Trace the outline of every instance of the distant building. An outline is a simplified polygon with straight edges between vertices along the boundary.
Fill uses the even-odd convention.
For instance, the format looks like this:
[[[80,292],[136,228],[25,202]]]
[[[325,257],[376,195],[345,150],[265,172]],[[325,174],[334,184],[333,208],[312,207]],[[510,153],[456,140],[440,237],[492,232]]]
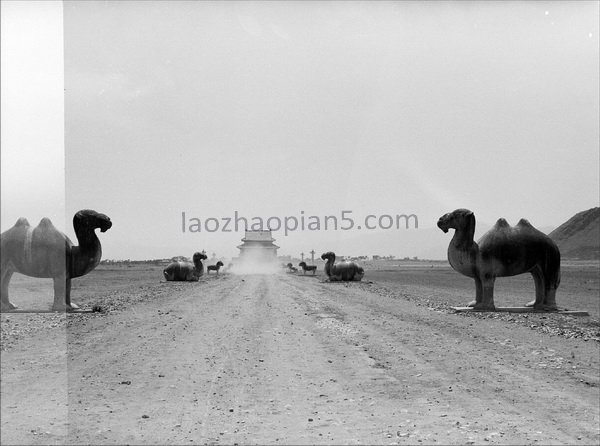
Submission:
[[[272,237],[271,231],[246,231],[245,236],[242,240],[243,244],[236,247],[240,250],[240,259],[264,260],[271,261],[277,259],[277,251],[280,247],[272,243],[276,240]]]

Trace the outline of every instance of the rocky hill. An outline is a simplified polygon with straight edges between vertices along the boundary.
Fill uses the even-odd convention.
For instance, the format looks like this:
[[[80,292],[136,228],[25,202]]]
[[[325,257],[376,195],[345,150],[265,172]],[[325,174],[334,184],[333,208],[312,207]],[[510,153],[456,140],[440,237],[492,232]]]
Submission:
[[[550,233],[549,235],[557,244],[561,252],[561,257],[572,259],[600,259],[600,207],[596,207],[576,214],[576,215]]]

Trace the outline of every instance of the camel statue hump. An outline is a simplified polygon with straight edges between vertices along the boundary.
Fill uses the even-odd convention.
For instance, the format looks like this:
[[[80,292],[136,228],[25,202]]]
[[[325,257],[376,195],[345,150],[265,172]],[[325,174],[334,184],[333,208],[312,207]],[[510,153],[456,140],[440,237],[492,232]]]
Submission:
[[[29,227],[30,225],[27,219],[23,217],[20,217],[17,221],[14,226],[17,227],[21,227],[21,226],[25,227]]]
[[[533,225],[526,219],[523,218],[518,221],[517,226],[522,227],[534,229]]]
[[[66,235],[55,227],[49,218],[45,217],[40,220],[38,225],[30,236],[36,239],[34,243],[38,246],[51,246],[55,249],[57,249],[62,252],[65,248],[63,245],[66,240],[67,245],[66,248],[70,248],[73,244]]]
[[[39,228],[42,229],[55,229],[54,225],[53,224],[49,218],[45,217],[41,219],[38,225]]]
[[[497,229],[509,228],[510,226],[506,219],[502,218],[499,218],[496,223],[495,226],[496,230]]]

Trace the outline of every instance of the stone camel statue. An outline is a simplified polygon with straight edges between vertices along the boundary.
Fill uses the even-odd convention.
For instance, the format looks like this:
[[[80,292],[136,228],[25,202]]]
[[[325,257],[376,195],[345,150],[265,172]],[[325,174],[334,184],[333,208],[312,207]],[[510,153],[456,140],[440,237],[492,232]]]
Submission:
[[[53,311],[75,310],[79,307],[70,300],[71,280],[89,273],[100,263],[102,252],[100,242],[94,231],[99,228],[103,233],[112,227],[111,219],[105,215],[92,210],[81,210],[74,215],[73,224],[79,245],[75,246],[65,234],[57,230],[48,218],[43,218],[37,227],[32,228],[26,218],[19,218],[14,226],[0,235],[1,289],[1,311],[9,311],[17,308],[9,299],[8,287],[12,274],[16,272],[32,277],[45,278],[52,278],[54,282],[54,296]]]
[[[522,219],[512,228],[503,217],[476,243],[473,239],[475,228],[475,215],[468,209],[458,209],[439,218],[438,227],[446,233],[451,228],[456,229],[448,248],[448,259],[451,266],[460,273],[474,279],[476,287],[476,299],[467,305],[480,310],[495,310],[493,296],[494,284],[496,277],[512,276],[525,273],[532,273],[535,285],[535,300],[525,304],[541,310],[556,311],[557,307],[555,298],[557,289],[560,283],[560,252],[557,246],[547,235],[536,229],[526,219]]]
[[[364,268],[353,262],[343,262],[335,264],[336,255],[332,252],[327,252],[322,254],[321,259],[326,260],[326,263],[324,267],[325,272],[329,279],[329,281],[360,281],[364,275]]]
[[[204,274],[204,267],[202,261],[207,259],[206,255],[196,251],[193,256],[193,263],[188,261],[178,261],[170,263],[163,271],[163,275],[167,281],[198,281],[200,277]]]

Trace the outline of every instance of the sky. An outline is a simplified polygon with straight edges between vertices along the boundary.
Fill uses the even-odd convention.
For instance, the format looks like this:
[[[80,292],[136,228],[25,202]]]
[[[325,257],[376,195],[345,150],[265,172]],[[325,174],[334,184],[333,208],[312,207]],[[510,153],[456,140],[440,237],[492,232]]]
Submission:
[[[477,236],[502,216],[514,225],[522,216],[544,231],[558,226],[577,213],[599,205],[599,3],[594,1],[472,2],[184,2],[2,1],[2,190],[2,232],[23,215],[34,225],[46,215],[76,243],[71,221],[73,213],[88,207],[111,217],[114,227],[100,235],[105,259],[169,258],[202,250],[220,257],[236,257],[246,218],[252,230],[270,224],[281,255],[333,251],[343,255],[391,255],[443,259],[451,236],[435,228],[438,217],[459,207],[473,210],[479,223]],[[412,215],[408,230],[402,215]]]

